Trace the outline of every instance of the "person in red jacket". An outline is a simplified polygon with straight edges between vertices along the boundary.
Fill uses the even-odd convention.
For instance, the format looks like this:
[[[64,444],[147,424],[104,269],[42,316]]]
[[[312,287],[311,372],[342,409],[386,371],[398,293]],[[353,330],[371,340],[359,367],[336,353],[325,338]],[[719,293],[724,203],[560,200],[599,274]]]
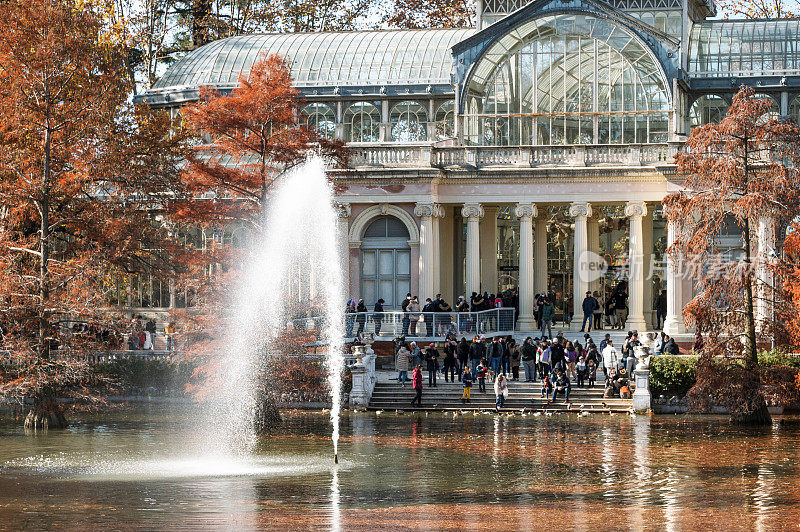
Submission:
[[[417,365],[412,373],[412,387],[415,392],[415,396],[412,400],[411,405],[413,407],[415,406],[420,407],[422,406],[421,402],[422,394],[422,381],[423,377],[422,374],[421,365]]]

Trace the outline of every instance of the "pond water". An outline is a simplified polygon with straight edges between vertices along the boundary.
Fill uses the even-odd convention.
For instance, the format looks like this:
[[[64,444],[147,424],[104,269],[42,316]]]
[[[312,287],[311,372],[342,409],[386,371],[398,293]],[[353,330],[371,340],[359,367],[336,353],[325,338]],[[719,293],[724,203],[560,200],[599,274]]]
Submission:
[[[449,415],[349,413],[343,416],[339,467],[332,464],[329,419],[324,413],[285,413],[284,423],[261,441],[255,455],[219,457],[200,453],[202,434],[184,424],[181,412],[152,407],[83,417],[70,429],[29,436],[8,419],[0,424],[0,529],[46,528],[91,529],[339,529],[343,530],[406,529],[443,530],[480,529],[504,530],[631,529],[641,530],[734,529],[760,530],[797,529],[800,518],[799,424],[776,424],[759,430],[733,427],[723,417],[568,415],[540,416]]]

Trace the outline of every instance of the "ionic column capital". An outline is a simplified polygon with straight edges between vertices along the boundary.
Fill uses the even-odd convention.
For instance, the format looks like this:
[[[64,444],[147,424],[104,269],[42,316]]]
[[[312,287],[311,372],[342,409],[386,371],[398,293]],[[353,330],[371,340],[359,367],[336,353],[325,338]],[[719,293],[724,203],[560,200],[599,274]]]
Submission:
[[[574,218],[577,217],[588,217],[592,216],[592,209],[591,205],[587,202],[575,202],[570,204],[569,211],[569,215]]]
[[[629,201],[625,206],[624,212],[627,217],[644,217],[647,213],[647,207],[644,201]]]
[[[534,218],[538,216],[538,210],[536,204],[530,203],[521,203],[516,206],[514,211],[517,218]]]
[[[351,215],[351,204],[344,202],[334,202],[334,208],[339,219],[348,219]]]
[[[435,217],[440,218],[444,216],[444,208],[440,204],[436,203],[417,203],[414,210],[414,214],[419,217]]]
[[[484,215],[484,210],[481,204],[465,204],[462,208],[461,213],[463,218],[470,219],[481,219]]]

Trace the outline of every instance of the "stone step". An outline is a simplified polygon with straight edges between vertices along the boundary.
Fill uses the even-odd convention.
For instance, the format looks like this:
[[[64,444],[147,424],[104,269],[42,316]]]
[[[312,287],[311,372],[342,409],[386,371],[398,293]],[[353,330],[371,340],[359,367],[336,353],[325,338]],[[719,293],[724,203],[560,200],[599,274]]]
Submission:
[[[507,404],[500,412],[509,413],[519,413],[523,411],[536,415],[553,413],[616,414],[631,414],[632,405],[613,405],[600,409],[581,408],[573,403],[569,405],[561,403],[554,403],[549,405],[531,406],[511,406]],[[463,413],[485,411],[483,412],[495,411],[494,404],[488,405],[478,405],[474,403],[443,406],[422,405],[423,407],[398,406],[384,407],[369,406],[368,410],[399,413],[423,411],[428,412],[442,412]]]

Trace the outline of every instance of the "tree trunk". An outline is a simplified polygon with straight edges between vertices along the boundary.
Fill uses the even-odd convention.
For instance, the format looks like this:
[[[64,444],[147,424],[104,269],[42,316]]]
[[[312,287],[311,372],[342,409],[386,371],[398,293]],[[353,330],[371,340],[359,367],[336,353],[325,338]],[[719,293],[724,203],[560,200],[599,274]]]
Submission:
[[[68,425],[63,409],[56,399],[52,398],[47,399],[35,399],[33,405],[27,414],[24,423],[24,428],[27,430],[65,429]]]
[[[771,425],[772,420],[766,404],[762,397],[761,403],[757,408],[752,411],[733,413],[731,416],[731,421],[736,424],[742,425],[761,426]]]
[[[51,132],[48,126],[45,130],[44,145],[44,154],[40,208],[40,239],[39,246],[40,260],[39,283],[39,302],[40,306],[39,319],[38,356],[45,359],[49,357],[49,347],[48,338],[50,326],[48,313],[49,301],[49,292],[48,265],[50,248],[49,243],[50,234],[49,227],[49,204],[50,182]]]
[[[272,394],[265,390],[259,390],[257,393],[255,417],[254,418],[254,425],[257,434],[265,434],[270,432],[273,427],[281,422],[281,417],[278,409],[276,400]]]

